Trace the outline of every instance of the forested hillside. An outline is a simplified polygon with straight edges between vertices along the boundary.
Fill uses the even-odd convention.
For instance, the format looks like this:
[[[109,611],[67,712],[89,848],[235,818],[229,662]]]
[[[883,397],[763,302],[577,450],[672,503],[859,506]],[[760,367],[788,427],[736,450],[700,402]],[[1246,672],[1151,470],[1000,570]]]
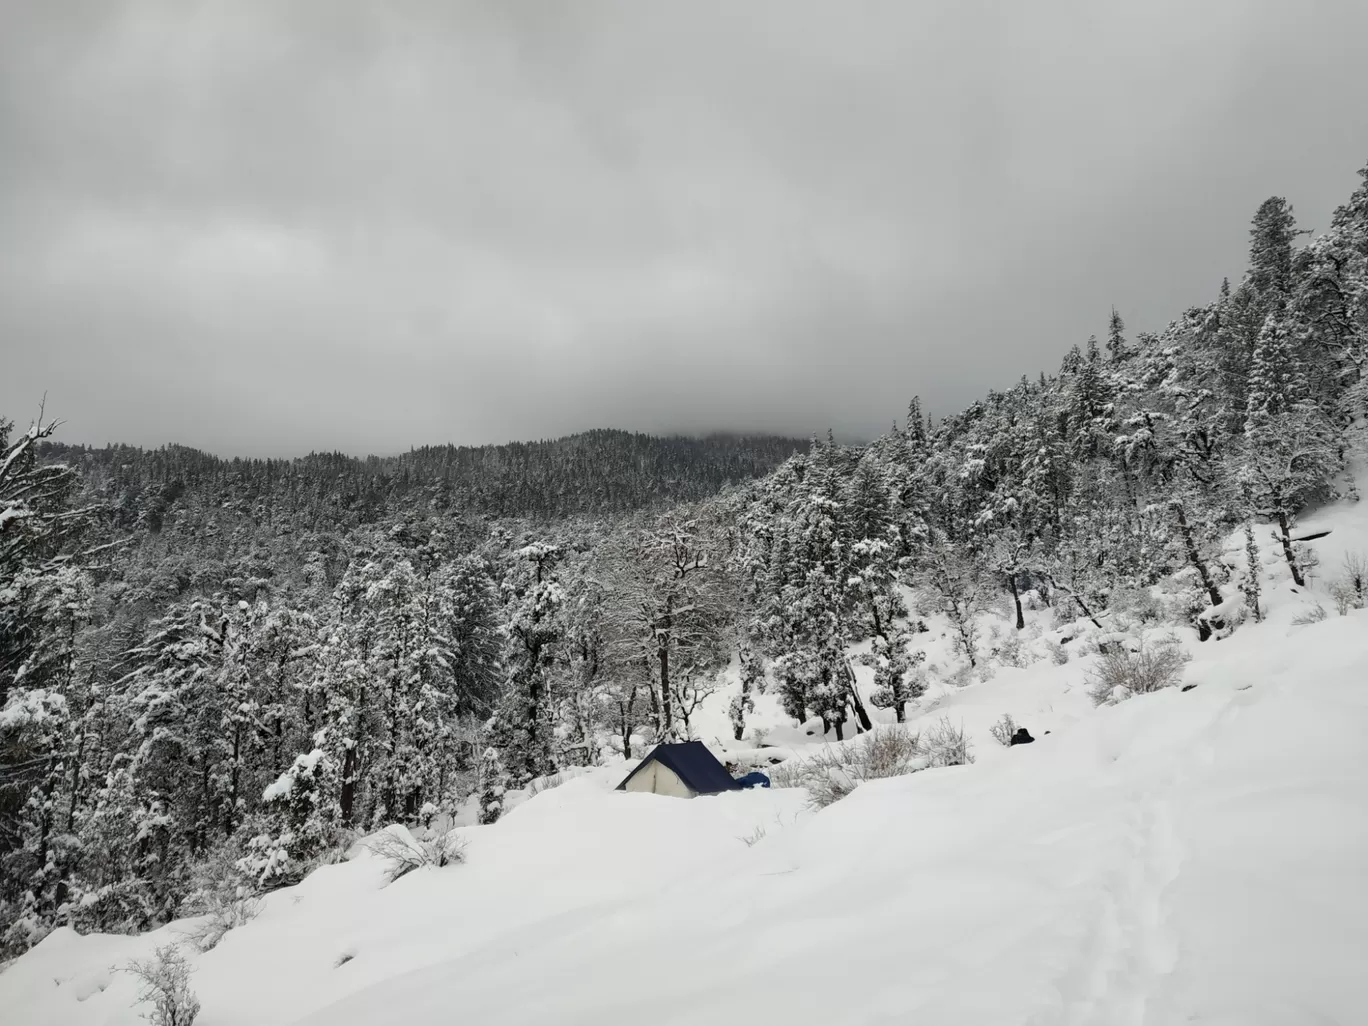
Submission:
[[[158,530],[184,496],[184,504],[247,505],[256,516],[287,523],[349,527],[398,512],[456,513],[540,519],[578,514],[610,515],[654,505],[702,499],[728,485],[768,473],[787,457],[806,448],[806,442],[774,436],[661,437],[615,430],[597,430],[559,439],[485,446],[426,446],[398,456],[357,458],[338,453],[314,454],[298,459],[224,459],[179,445],[150,450],[127,446],[85,447],[46,441],[40,448],[41,459],[78,466],[88,487],[112,508],[117,527]]]
[[[1286,200],[1271,198],[1253,216],[1248,271],[1158,331],[1131,335],[1103,301],[1099,336],[1069,347],[1061,364],[931,424],[915,399],[901,428],[863,448],[823,442],[803,452],[781,439],[665,443],[606,431],[563,442],[482,450],[428,449],[390,460],[221,461],[188,450],[58,449],[49,423],[0,431],[0,880],[2,948],[18,953],[59,923],[81,930],[131,931],[297,880],[363,830],[393,822],[424,825],[477,794],[483,822],[499,819],[506,791],[559,768],[599,764],[693,732],[692,718],[733,663],[742,685],[730,711],[738,739],[756,692],[773,691],[796,720],[818,717],[834,737],[869,729],[873,718],[855,682],[857,660],[873,670],[871,701],[900,719],[936,674],[962,684],[1030,658],[1019,641],[1025,605],[1108,626],[1169,623],[1215,645],[1261,615],[1258,541],[1269,539],[1298,586],[1316,569],[1298,534],[1298,513],[1343,491],[1344,455],[1363,422],[1368,331],[1368,172],[1323,234],[1303,241]],[[956,663],[930,668],[908,644],[933,612],[952,629]],[[986,635],[982,613],[1001,607],[1007,630]],[[1363,605],[1362,578],[1345,582],[1344,602]],[[1235,530],[1249,541],[1236,559],[1220,543]]]

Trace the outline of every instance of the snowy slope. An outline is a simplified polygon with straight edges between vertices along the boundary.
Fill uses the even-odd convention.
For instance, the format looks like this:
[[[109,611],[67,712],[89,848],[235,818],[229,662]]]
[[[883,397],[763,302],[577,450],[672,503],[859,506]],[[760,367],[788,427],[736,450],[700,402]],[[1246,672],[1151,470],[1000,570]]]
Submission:
[[[308,1022],[346,1026],[380,1022],[397,1007],[412,1024],[447,1022],[454,1008],[466,1022],[497,1023],[759,1022],[828,1023],[1349,1023],[1359,1021],[1368,990],[1360,970],[1368,945],[1368,789],[1363,780],[1368,613],[1308,627],[1293,650],[1285,628],[1269,626],[1254,643],[1193,666],[1199,688],[1138,699],[980,764],[867,785],[843,803],[616,910],[568,917],[549,929],[539,923],[483,950],[410,973],[325,1009]]]
[[[1000,670],[992,680],[935,694],[918,716],[962,722],[975,743],[976,764],[866,784],[844,801],[813,815],[799,791],[746,792],[688,801],[611,791],[624,768],[598,770],[531,798],[493,827],[465,827],[467,864],[420,871],[386,887],[378,861],[364,855],[267,897],[264,914],[194,960],[202,1026],[426,1024],[815,1023],[1262,1025],[1363,1022],[1368,990],[1361,967],[1368,953],[1368,611],[1335,616],[1322,584],[1294,595],[1268,547],[1267,622],[1243,626],[1228,640],[1190,645],[1189,691],[1171,690],[1094,711],[1081,686],[1087,660]],[[133,981],[109,970],[186,929],[175,924],[143,938],[54,934],[0,975],[0,1020],[5,1024],[136,1024]],[[1302,533],[1331,529],[1316,545],[1327,580],[1346,551],[1368,551],[1368,504],[1341,505],[1308,519]],[[1030,727],[1039,743],[1006,750],[990,743],[986,728],[1005,711]],[[1332,609],[1327,621],[1298,627],[1291,620],[1317,599]],[[776,744],[812,742],[803,730],[775,727]],[[726,732],[725,704],[714,703],[713,728]]]

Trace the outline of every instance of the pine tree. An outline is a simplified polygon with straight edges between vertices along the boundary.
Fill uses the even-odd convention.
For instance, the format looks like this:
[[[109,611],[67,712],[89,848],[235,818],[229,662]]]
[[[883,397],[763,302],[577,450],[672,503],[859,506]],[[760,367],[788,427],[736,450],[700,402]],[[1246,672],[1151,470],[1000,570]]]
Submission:
[[[479,810],[479,824],[488,825],[497,821],[503,813],[506,790],[506,775],[497,750],[493,746],[485,749],[480,761],[479,770],[480,791]]]
[[[1235,474],[1253,503],[1252,512],[1273,522],[1277,527],[1277,536],[1294,582],[1298,587],[1305,584],[1303,569],[1297,558],[1292,532],[1298,512],[1313,500],[1328,495],[1331,480],[1341,467],[1340,443],[1337,434],[1319,411],[1304,403],[1278,415],[1259,419],[1235,458],[1239,461]]]
[[[1260,605],[1261,583],[1261,561],[1252,522],[1247,520],[1244,525],[1246,565],[1241,587],[1246,605],[1256,622],[1262,621],[1262,611]]]
[[[1108,335],[1107,350],[1112,362],[1119,363],[1125,360],[1131,355],[1124,337],[1124,322],[1114,307],[1111,313]]]
[[[231,607],[218,603],[194,602],[176,607],[149,627],[146,638],[126,656],[131,670],[117,684],[119,705],[127,711],[133,752],[129,765],[139,802],[150,825],[144,836],[142,855],[153,868],[149,880],[161,914],[169,914],[185,895],[182,871],[190,859],[201,856],[222,837],[230,793],[232,746],[223,729],[230,695],[219,688],[224,672],[224,641],[230,635]]]
[[[1272,425],[1280,416],[1309,401],[1308,375],[1304,359],[1290,331],[1286,318],[1278,313],[1270,313],[1260,333],[1253,355],[1249,378],[1245,431],[1252,435],[1272,429]]]
[[[554,771],[554,763],[548,671],[555,659],[562,636],[560,613],[564,593],[555,571],[563,556],[561,548],[541,541],[518,549],[505,587],[511,596],[505,652],[503,662],[507,676],[503,698],[488,728],[492,746],[498,749],[512,786],[522,787],[535,778]]]
[[[1293,243],[1298,233],[1292,208],[1283,197],[1271,197],[1261,204],[1254,217],[1250,232],[1250,283],[1263,305],[1265,314],[1285,303],[1290,292],[1293,267]]]
[[[1106,453],[1117,426],[1114,415],[1114,396],[1104,372],[1096,337],[1089,338],[1086,358],[1079,364],[1074,374],[1067,405],[1068,421],[1071,427],[1073,450],[1081,458],[1092,458]]]
[[[896,626],[886,635],[877,635],[872,640],[870,652],[864,658],[865,664],[875,668],[871,701],[876,707],[893,709],[897,723],[906,722],[906,705],[921,696],[925,690],[925,682],[916,675],[917,669],[926,657],[924,652],[909,653],[908,646],[913,632],[903,626]]]
[[[249,841],[247,853],[238,864],[239,871],[252,878],[263,888],[296,881],[306,872],[311,862],[331,844],[335,827],[335,804],[330,796],[335,792],[338,767],[323,747],[318,747],[298,756],[287,770],[261,794],[268,829]]]

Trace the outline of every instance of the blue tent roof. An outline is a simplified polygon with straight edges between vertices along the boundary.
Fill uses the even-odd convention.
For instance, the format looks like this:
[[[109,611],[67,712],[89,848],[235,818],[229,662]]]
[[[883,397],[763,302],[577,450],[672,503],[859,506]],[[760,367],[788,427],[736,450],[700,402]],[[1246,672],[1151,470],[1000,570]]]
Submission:
[[[670,744],[660,744],[646,756],[636,768],[617,786],[620,791],[643,768],[653,761],[657,761],[671,769],[687,787],[700,794],[712,794],[741,788],[724,767],[700,741]]]

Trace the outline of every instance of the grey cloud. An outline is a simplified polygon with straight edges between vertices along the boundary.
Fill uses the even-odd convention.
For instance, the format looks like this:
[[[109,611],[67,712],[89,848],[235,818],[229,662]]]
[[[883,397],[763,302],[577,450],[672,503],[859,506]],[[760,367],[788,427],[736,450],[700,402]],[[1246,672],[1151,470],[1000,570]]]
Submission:
[[[392,451],[433,441],[479,442],[559,434],[603,424],[645,430],[755,429],[868,435],[884,429],[917,391],[938,414],[1056,363],[1067,347],[1102,329],[1114,303],[1133,329],[1154,329],[1243,269],[1246,220],[1265,195],[1287,194],[1307,227],[1323,227],[1368,155],[1368,106],[1356,41],[1368,35],[1368,8],[1355,1],[1202,0],[880,3],[416,3],[0,3],[0,412],[24,417],[44,390],[80,440],[183,441],[223,452]]]

